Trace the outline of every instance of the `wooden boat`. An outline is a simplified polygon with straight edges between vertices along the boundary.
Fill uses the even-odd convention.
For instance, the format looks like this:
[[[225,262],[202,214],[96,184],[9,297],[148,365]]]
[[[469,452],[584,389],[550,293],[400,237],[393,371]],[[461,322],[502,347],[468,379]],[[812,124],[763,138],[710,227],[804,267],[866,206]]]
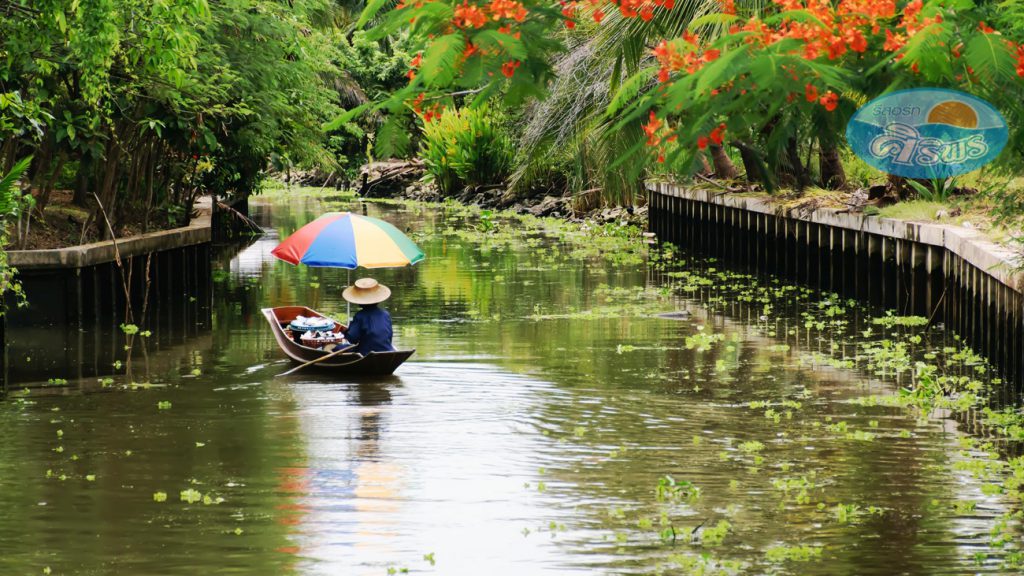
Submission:
[[[283,351],[296,363],[305,363],[328,355],[330,352],[296,343],[290,335],[289,324],[298,317],[331,319],[309,308],[302,306],[286,306],[261,309],[270,325],[276,341]],[[308,367],[312,369],[328,370],[344,374],[361,375],[390,375],[416,351],[414,349],[388,352],[372,352],[365,356],[358,353],[345,353]],[[333,319],[334,325],[332,331],[337,334],[345,327]]]

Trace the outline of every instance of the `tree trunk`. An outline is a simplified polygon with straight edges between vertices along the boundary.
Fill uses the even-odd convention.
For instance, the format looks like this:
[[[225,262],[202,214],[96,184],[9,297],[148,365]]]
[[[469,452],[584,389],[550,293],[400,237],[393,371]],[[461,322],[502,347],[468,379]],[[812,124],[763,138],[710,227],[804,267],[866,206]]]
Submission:
[[[39,194],[36,207],[41,218],[48,204],[53,190],[62,170],[67,158],[65,153],[61,153],[58,157],[56,165],[48,179]]]
[[[102,219],[97,218],[101,239],[108,240],[112,232],[110,228],[116,231],[116,223],[113,212],[114,208],[114,198],[116,194],[119,163],[122,148],[116,143],[116,137],[112,135],[106,150],[106,160],[103,171],[103,178],[98,195],[108,218],[111,220],[109,228]]]
[[[829,144],[822,142],[820,146],[819,157],[819,169],[821,176],[822,187],[829,189],[839,189],[843,188],[847,185],[847,181],[844,169],[842,165],[838,148],[835,144]]]
[[[704,154],[698,154],[698,158],[701,166],[700,173],[705,176],[710,176],[714,174],[714,170],[710,164],[706,155]]]
[[[738,178],[738,171],[725,151],[721,146],[712,144],[709,148],[714,168],[715,176],[721,179],[734,180]]]
[[[146,158],[146,168],[145,172],[146,192],[145,210],[143,221],[143,232],[149,232],[149,227],[153,201],[154,181],[154,172],[156,161],[157,151],[157,147],[156,143],[151,142],[148,147],[148,152]]]
[[[87,207],[90,192],[89,189],[92,178],[92,160],[87,154],[83,154],[80,159],[73,199],[73,204],[83,208]]]
[[[791,138],[787,140],[785,148],[781,152],[776,173],[780,185],[792,187],[799,191],[801,191],[810,184],[810,179],[805,168],[800,159],[798,145],[796,138]]]
[[[769,192],[775,189],[775,185],[773,179],[758,151],[745,142],[734,140],[729,143],[736,147],[740,152],[742,161],[746,172],[745,176],[748,181],[759,183]]]

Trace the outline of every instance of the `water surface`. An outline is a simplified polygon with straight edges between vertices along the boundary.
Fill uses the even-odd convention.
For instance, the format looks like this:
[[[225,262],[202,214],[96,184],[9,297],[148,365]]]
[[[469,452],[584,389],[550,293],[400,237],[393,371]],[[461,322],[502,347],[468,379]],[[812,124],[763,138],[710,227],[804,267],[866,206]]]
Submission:
[[[985,487],[993,478],[977,473],[979,457],[954,419],[920,419],[897,408],[866,407],[852,400],[893,391],[899,382],[828,359],[858,348],[860,332],[840,323],[811,331],[806,324],[825,298],[763,279],[754,292],[781,291],[775,310],[761,309],[740,281],[715,281],[715,263],[677,262],[668,272],[629,258],[606,259],[581,246],[509,232],[514,223],[483,224],[459,210],[378,204],[347,205],[394,222],[418,241],[428,258],[414,268],[372,272],[395,294],[390,303],[398,345],[418,351],[394,376],[366,382],[311,372],[275,379],[290,366],[274,343],[259,308],[297,303],[343,317],[346,271],[292,267],[269,256],[276,242],[329,207],[311,199],[254,204],[254,214],[270,233],[239,253],[216,261],[213,330],[169,348],[139,343],[112,382],[21,383],[0,406],[0,574],[387,574],[393,572],[452,574],[617,574],[690,573],[865,574],[1011,573],[1004,550],[992,548],[990,530],[1013,503]],[[658,500],[655,487],[665,476],[700,489]],[[809,561],[783,558],[802,546]],[[683,278],[691,290],[660,289]],[[684,311],[669,320],[656,313]],[[938,347],[947,335],[931,334]]]

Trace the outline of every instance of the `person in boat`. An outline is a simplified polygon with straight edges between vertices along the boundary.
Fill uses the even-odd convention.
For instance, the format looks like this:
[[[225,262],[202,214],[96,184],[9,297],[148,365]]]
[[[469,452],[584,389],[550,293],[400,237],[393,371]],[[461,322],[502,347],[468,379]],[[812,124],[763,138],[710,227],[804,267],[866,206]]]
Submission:
[[[360,310],[355,314],[344,332],[348,342],[356,346],[349,351],[366,355],[372,352],[386,352],[395,350],[392,344],[393,331],[391,318],[388,312],[378,305],[389,298],[391,293],[390,289],[371,278],[362,278],[344,290],[343,297],[346,301],[361,306]]]

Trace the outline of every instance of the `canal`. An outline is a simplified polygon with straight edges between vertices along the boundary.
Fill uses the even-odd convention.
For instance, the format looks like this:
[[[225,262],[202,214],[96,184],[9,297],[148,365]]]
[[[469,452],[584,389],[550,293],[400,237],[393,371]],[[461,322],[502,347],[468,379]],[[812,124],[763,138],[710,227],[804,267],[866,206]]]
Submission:
[[[152,345],[139,335],[110,378],[73,379],[68,365],[44,382],[15,382],[0,411],[0,574],[505,574],[854,574],[1019,573],[1019,495],[1005,463],[1013,447],[989,440],[973,418],[896,406],[894,392],[919,385],[924,373],[998,387],[981,361],[960,348],[953,336],[836,296],[720,268],[716,262],[653,250],[614,227],[599,238],[566,224],[502,218],[457,207],[287,199],[255,201],[251,213],[270,233],[239,252],[214,260],[212,328],[175,345]],[[289,266],[269,254],[279,240],[327,209],[354,209],[394,222],[419,244],[428,257],[414,268],[373,271],[390,288],[397,345],[417,348],[417,354],[390,378],[359,382],[311,371],[276,379],[288,367],[260,313],[261,307],[297,303],[343,317],[346,271]],[[991,395],[1015,402],[1013,389]]]

